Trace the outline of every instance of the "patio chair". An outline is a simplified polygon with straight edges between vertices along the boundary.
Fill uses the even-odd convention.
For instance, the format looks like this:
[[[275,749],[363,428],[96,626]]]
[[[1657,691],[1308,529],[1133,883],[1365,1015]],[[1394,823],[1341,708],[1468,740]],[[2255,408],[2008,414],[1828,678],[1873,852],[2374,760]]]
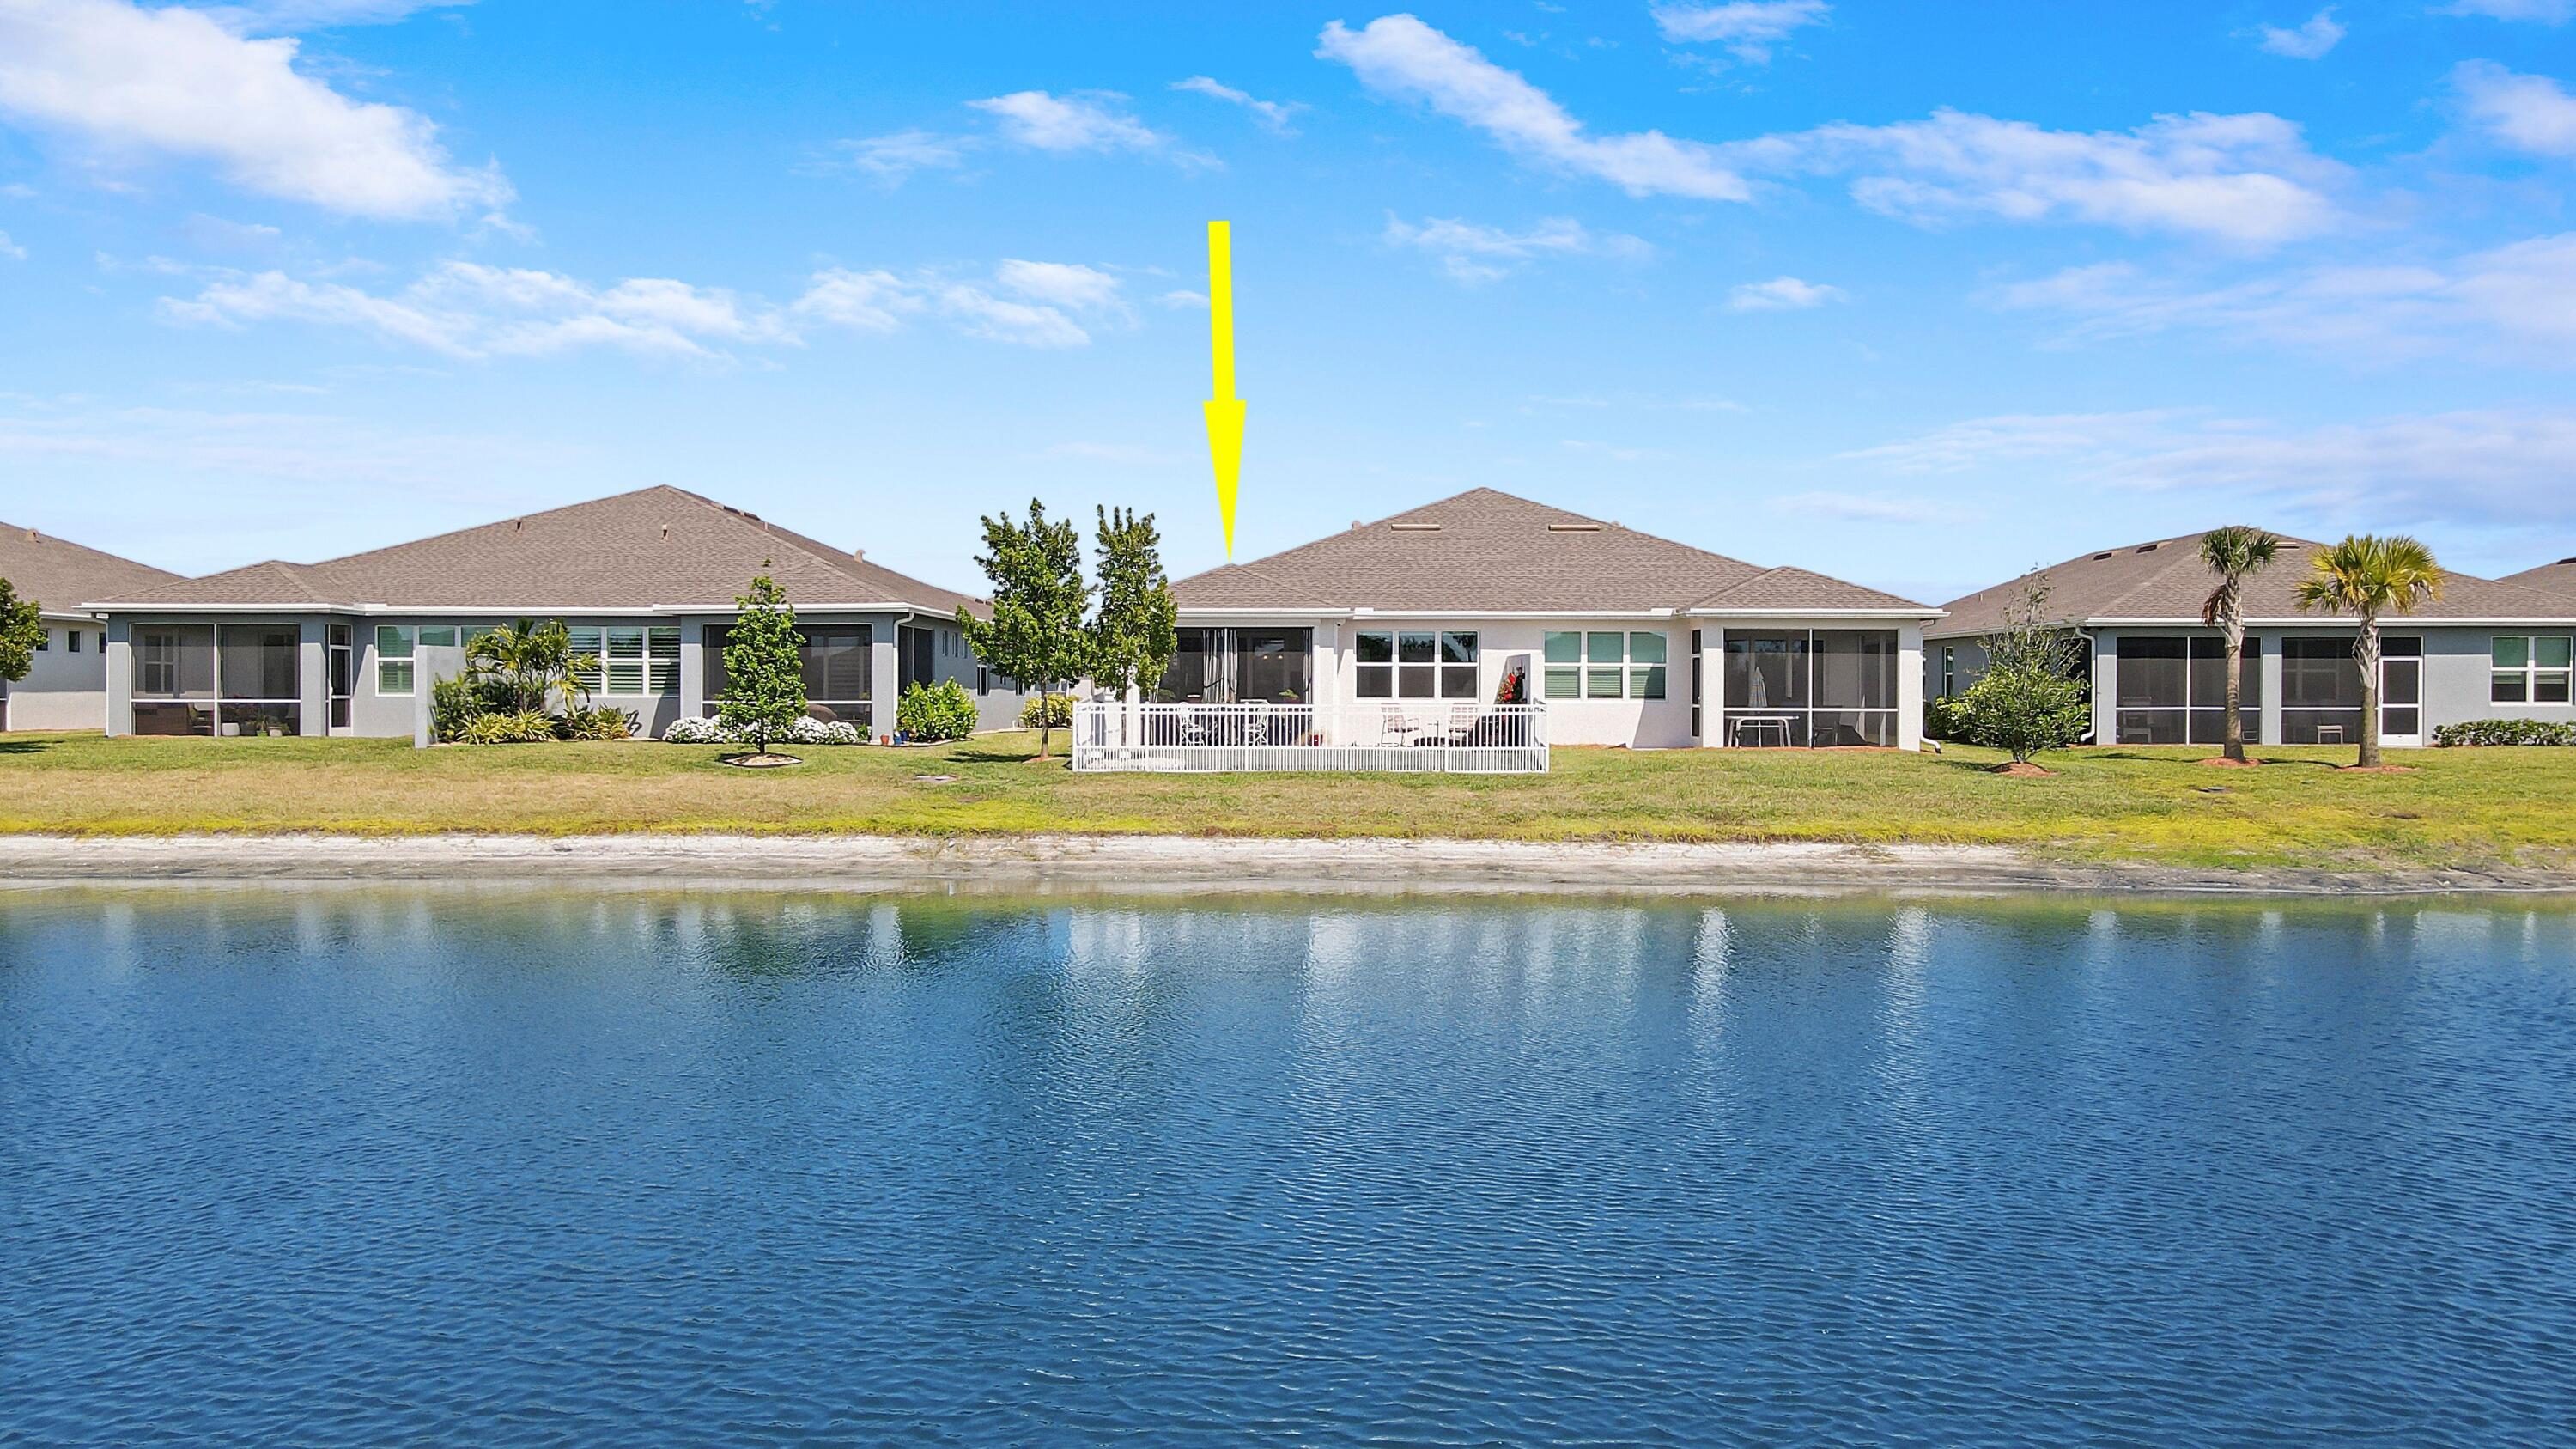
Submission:
[[[1249,707],[1244,724],[1242,743],[1247,746],[1266,746],[1270,743],[1269,732],[1271,705],[1265,701],[1256,701]]]

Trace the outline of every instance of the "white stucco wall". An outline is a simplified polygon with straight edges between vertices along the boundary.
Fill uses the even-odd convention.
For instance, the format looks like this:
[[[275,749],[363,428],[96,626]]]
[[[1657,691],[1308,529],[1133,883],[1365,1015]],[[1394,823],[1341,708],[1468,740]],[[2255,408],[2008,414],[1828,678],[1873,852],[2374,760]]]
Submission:
[[[105,671],[107,660],[104,625],[93,618],[47,615],[42,619],[49,647],[32,655],[27,677],[0,685],[6,696],[6,727],[12,731],[103,730],[106,712]],[[68,635],[79,634],[79,652],[71,651]]]

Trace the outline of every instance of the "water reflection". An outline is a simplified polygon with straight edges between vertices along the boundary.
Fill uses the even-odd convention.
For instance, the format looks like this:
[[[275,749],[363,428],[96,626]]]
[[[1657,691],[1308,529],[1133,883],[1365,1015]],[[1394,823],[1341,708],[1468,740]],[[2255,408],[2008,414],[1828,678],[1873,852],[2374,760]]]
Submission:
[[[79,1443],[171,1436],[343,1443],[617,1438],[648,1422],[673,1439],[1239,1440],[1247,1431],[1327,1442],[1933,1440],[2228,1442],[2273,1435],[2458,1443],[2545,1439],[2576,1416],[2563,1358],[2576,1328],[2575,917],[2524,903],[1727,901],[973,900],[778,893],[200,889],[0,896],[0,1251],[13,1392],[0,1398],[0,1438]]]

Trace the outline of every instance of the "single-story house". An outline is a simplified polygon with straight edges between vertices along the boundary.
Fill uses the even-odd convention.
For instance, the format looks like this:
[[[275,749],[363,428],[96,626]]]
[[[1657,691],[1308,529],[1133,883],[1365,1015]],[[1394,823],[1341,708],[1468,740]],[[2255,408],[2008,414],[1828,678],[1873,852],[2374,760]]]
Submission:
[[[1464,708],[1519,702],[1544,709],[1547,743],[1666,748],[1709,746],[1916,746],[1919,742],[1922,632],[1941,612],[1910,600],[1801,569],[1753,564],[1487,488],[1479,488],[1251,562],[1227,565],[1176,582],[1181,651],[1150,701],[1211,706],[1262,702],[1327,709],[1456,701]]]
[[[597,655],[602,669],[584,681],[595,701],[627,710],[654,736],[679,717],[711,714],[723,693],[722,644],[752,577],[766,572],[784,587],[804,638],[805,685],[815,717],[852,723],[871,739],[893,732],[898,693],[914,681],[960,680],[976,698],[987,727],[1007,726],[1021,706],[1016,686],[984,669],[966,645],[955,615],[981,603],[679,488],[654,487],[309,565],[270,561],[194,579],[93,591],[83,606],[106,620],[105,721],[109,734],[414,736],[421,727],[431,680],[460,673],[465,645],[478,631],[522,617],[565,620],[578,653]]]
[[[2035,585],[2047,589],[2041,621],[2073,630],[2082,642],[2095,742],[2121,744],[2217,744],[2224,739],[2224,645],[2220,631],[2202,626],[2202,607],[2217,582],[2200,559],[2200,533],[2088,553],[1953,601],[1925,639],[1925,691],[1934,697],[1957,696],[1985,672],[1983,643]],[[2451,572],[2442,595],[2411,614],[2382,617],[2382,739],[2392,746],[2421,745],[2443,724],[2505,717],[2576,722],[2570,675],[2576,673],[2576,598],[2522,584]],[[2242,604],[2248,625],[2238,703],[2249,741],[2270,744],[2350,743],[2360,738],[2361,676],[2352,652],[2357,625],[2351,618],[2300,612],[2294,593],[2321,544],[2286,537],[2279,558],[2247,581]]]
[[[26,676],[16,682],[0,680],[0,730],[97,730],[107,719],[105,626],[101,619],[79,607],[81,601],[117,592],[152,589],[179,580],[179,575],[20,527],[0,524],[0,579],[8,579],[19,599],[37,601],[43,633]]]

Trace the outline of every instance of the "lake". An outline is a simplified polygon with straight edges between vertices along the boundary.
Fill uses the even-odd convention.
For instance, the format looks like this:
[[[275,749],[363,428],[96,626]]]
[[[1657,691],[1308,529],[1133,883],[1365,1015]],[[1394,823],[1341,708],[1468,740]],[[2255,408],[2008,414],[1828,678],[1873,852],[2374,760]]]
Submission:
[[[935,1443],[1750,1443],[2565,1443],[2576,1418],[2576,913],[2532,902],[2014,902],[964,898],[430,888],[13,890],[0,901],[0,1442]]]

